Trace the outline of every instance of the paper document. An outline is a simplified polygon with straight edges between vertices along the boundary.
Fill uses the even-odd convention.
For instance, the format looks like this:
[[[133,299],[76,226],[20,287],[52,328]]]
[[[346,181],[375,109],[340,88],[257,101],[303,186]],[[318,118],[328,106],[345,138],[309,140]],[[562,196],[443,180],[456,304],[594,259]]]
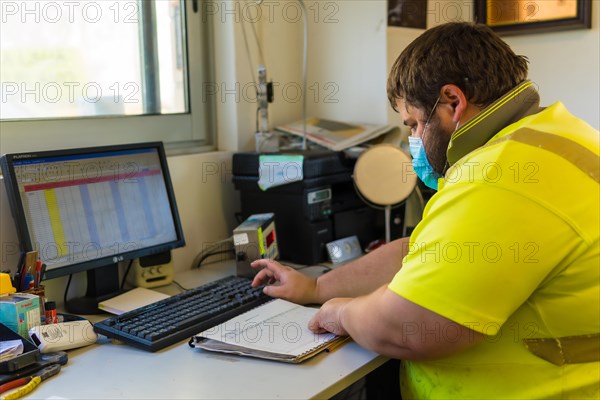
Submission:
[[[131,290],[121,295],[116,296],[110,299],[103,301],[98,304],[98,308],[113,314],[119,315],[124,313],[152,303],[169,297],[168,295],[145,288],[139,287]]]
[[[306,120],[306,139],[334,151],[339,151],[347,149],[372,140],[380,136],[393,130],[395,127],[388,125],[364,124],[353,124],[317,118],[311,118]],[[299,136],[304,136],[304,121],[298,121],[296,122],[276,127],[276,130]]]
[[[303,180],[303,155],[259,155],[259,175],[258,186],[264,191],[272,187],[279,186]]]
[[[192,338],[192,346],[211,351],[217,351],[274,360],[297,363],[313,356],[319,352],[325,350],[335,342],[346,339],[330,333],[322,334],[316,334],[308,329],[308,323],[318,309],[302,306],[280,299],[276,299],[229,320],[222,324],[200,333]]]
[[[8,340],[0,342],[0,362],[6,361],[11,359],[23,353],[24,347],[23,341],[20,338],[15,340]]]

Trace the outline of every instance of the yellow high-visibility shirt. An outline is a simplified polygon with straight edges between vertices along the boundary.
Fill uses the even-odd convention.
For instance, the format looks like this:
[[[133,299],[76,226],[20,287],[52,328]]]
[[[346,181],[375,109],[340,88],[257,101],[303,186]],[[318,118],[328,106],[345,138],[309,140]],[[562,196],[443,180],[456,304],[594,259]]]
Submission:
[[[447,172],[438,192],[428,202],[423,218],[411,236],[409,253],[404,259],[402,268],[388,286],[391,291],[417,304],[486,336],[484,341],[459,354],[435,361],[419,362],[403,361],[401,380],[403,398],[468,399],[599,398],[600,362],[572,363],[556,365],[533,354],[524,346],[523,338],[552,338],[600,333],[600,251],[599,242],[600,220],[600,139],[598,131],[571,115],[560,102],[502,129],[488,143],[463,157]],[[424,340],[455,340],[457,332],[450,327],[439,326],[434,330],[420,332]]]

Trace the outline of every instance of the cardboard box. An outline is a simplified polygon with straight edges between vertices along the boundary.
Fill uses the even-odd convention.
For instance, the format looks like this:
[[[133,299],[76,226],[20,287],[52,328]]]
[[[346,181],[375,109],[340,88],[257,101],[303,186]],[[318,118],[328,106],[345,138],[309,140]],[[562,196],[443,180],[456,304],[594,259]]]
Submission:
[[[28,330],[33,327],[41,324],[40,315],[40,303],[39,296],[26,293],[15,293],[0,297],[0,322],[24,338],[29,339]]]

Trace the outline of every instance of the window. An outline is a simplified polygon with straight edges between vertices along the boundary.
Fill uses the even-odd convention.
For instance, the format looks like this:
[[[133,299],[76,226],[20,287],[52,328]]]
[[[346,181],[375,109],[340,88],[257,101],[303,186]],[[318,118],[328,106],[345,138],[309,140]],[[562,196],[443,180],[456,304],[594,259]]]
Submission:
[[[14,1],[1,0],[0,51],[1,102],[0,107],[1,153],[32,150],[31,143],[36,143],[40,149],[158,140],[168,143],[193,142],[198,145],[210,145],[211,105],[201,94],[202,82],[208,80],[205,60],[210,58],[207,40],[209,27],[199,14],[192,11],[191,3],[183,0]]]

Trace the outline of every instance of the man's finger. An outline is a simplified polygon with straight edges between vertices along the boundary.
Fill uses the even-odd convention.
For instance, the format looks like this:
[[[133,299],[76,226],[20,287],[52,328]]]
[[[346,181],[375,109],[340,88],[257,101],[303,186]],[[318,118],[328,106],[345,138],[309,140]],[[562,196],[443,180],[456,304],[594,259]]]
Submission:
[[[266,269],[261,269],[255,276],[251,284],[252,288],[260,285],[264,283],[267,284],[273,277],[273,273],[270,271]]]
[[[326,333],[327,331],[320,327],[317,317],[318,316],[315,316],[309,321],[308,326],[309,330],[310,330],[315,333]]]
[[[258,260],[254,260],[250,265],[255,268],[262,267],[264,268],[270,266],[277,264],[276,262],[270,259],[256,259]]]
[[[284,293],[285,289],[281,286],[275,285],[268,285],[270,286],[265,286],[263,289],[263,293],[271,297],[275,297],[277,298],[284,297]]]

